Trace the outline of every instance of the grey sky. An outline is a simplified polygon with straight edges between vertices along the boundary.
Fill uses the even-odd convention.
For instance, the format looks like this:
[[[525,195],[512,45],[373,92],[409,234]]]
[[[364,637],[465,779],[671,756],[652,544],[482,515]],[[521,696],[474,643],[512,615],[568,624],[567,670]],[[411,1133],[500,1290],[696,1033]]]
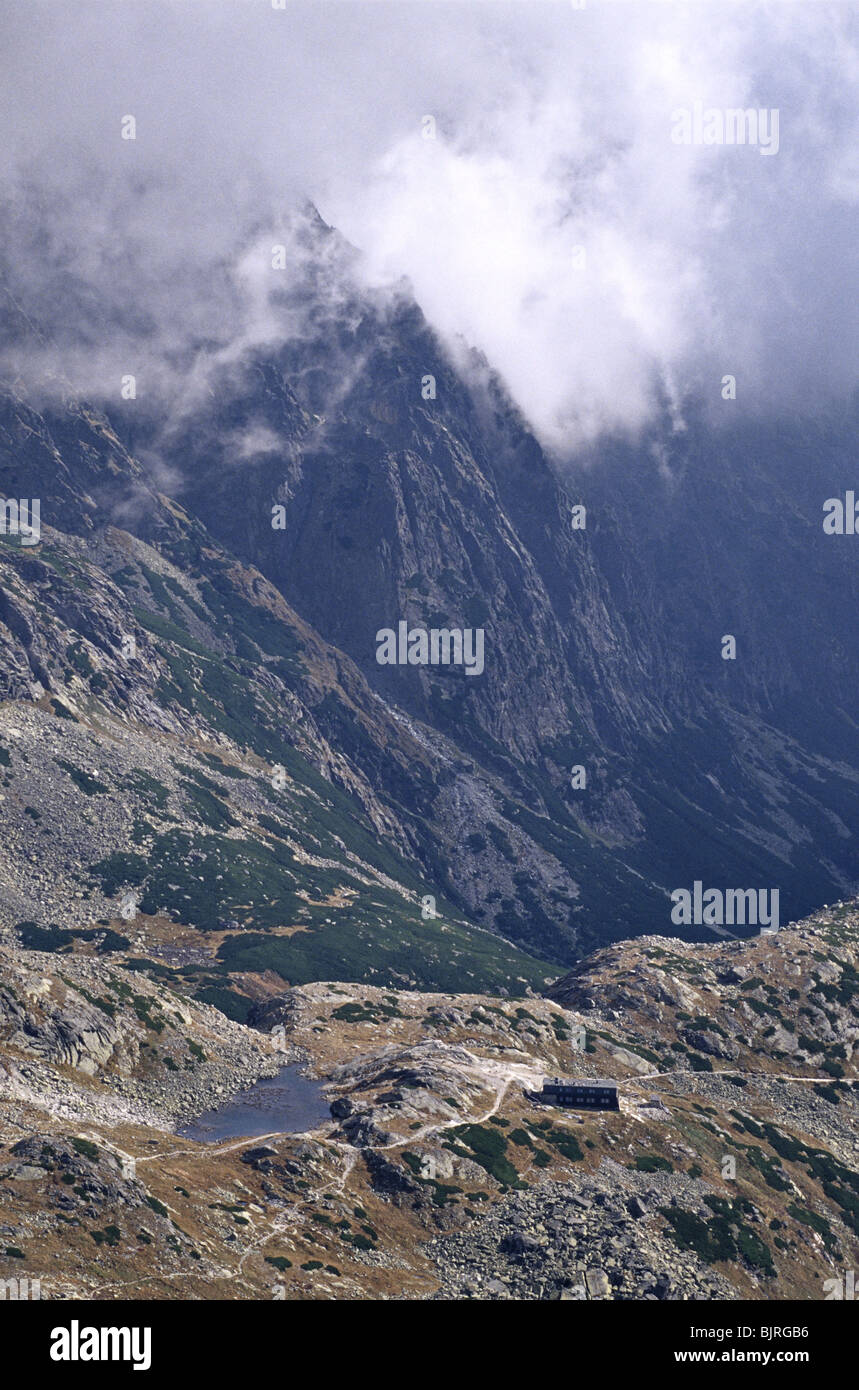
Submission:
[[[679,420],[687,392],[716,401],[722,373],[737,374],[739,406],[764,411],[813,408],[820,396],[850,390],[856,381],[856,9],[845,3],[606,3],[457,3],[312,0],[275,11],[270,0],[107,0],[73,5],[12,2],[5,14],[0,159],[14,284],[63,334],[62,313],[78,318],[80,301],[58,290],[58,273],[91,286],[99,330],[67,350],[64,367],[75,384],[97,393],[116,377],[117,356],[144,356],[152,374],[194,334],[214,334],[227,352],[278,329],[265,312],[267,246],[288,237],[283,211],[305,196],[365,254],[357,274],[373,286],[409,276],[423,309],[446,339],[476,345],[498,369],[544,441],[563,452],[609,428],[636,429],[649,418],[659,391],[675,399]],[[779,110],[779,149],[770,158],[751,146],[678,145],[671,140],[672,113],[698,101],[706,108],[757,107]],[[135,115],[137,140],[120,140],[120,120]],[[424,138],[427,115],[436,120],[436,139]]]

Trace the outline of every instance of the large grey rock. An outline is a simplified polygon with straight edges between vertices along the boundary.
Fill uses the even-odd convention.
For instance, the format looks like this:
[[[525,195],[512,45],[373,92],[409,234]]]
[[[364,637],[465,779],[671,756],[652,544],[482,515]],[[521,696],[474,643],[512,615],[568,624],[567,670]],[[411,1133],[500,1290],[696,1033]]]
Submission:
[[[611,1295],[611,1286],[607,1273],[602,1269],[591,1269],[586,1272],[585,1279],[588,1292],[591,1298],[604,1298]]]

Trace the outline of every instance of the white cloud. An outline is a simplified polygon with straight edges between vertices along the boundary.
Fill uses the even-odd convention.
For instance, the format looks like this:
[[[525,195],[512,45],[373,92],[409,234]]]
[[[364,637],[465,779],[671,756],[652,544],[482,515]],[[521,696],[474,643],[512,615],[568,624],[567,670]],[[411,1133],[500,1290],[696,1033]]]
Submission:
[[[109,0],[68,10],[47,1],[12,19],[2,120],[7,129],[0,166],[15,211],[31,216],[35,202],[48,233],[16,253],[16,286],[77,326],[91,313],[84,285],[99,302],[103,337],[65,345],[62,371],[85,383],[111,383],[136,351],[150,380],[165,389],[188,371],[190,400],[210,370],[297,325],[283,323],[270,299],[264,247],[287,236],[278,210],[305,195],[365,254],[359,273],[369,287],[408,277],[430,321],[448,341],[473,344],[497,368],[544,442],[562,452],[593,442],[605,430],[636,430],[665,404],[678,428],[688,392],[715,400],[725,371],[738,378],[738,408],[810,407],[821,394],[855,387],[855,111],[850,90],[859,65],[849,8],[838,4],[672,3],[501,3],[291,2],[281,13],[262,0],[120,4]],[[670,140],[672,110],[699,101],[714,107],[760,106],[780,111],[780,152],[764,160],[754,148],[678,146]],[[119,140],[120,116],[137,115],[138,141]],[[423,139],[422,117],[436,119],[438,139]],[[210,339],[202,362],[191,348]]]

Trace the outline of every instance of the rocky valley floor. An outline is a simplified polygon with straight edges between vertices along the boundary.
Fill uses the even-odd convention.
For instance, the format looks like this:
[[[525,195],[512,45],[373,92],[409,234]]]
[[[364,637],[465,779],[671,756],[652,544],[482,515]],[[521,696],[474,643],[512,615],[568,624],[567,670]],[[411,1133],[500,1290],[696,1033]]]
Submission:
[[[39,1281],[42,1298],[131,1299],[822,1299],[833,1296],[859,1256],[859,1134],[856,1095],[858,909],[847,903],[767,937],[700,947],[652,936],[600,950],[552,987],[549,996],[429,993],[331,982],[256,992],[247,1024],[231,1020],[130,943],[103,950],[121,919],[94,939],[78,936],[51,950],[29,950],[7,932],[0,954],[0,1279]],[[295,1060],[323,1085],[331,1117],[308,1134],[273,1133],[206,1144],[177,1137],[176,1124]],[[546,1107],[535,1098],[545,1076],[607,1077],[620,1082],[620,1110],[589,1114]],[[155,928],[140,918],[140,938]]]

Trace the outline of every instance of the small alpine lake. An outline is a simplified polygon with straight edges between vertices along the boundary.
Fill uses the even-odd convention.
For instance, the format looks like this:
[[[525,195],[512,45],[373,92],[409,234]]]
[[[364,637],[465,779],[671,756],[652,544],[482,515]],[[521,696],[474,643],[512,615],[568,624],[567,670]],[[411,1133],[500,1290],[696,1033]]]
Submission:
[[[302,1074],[297,1063],[284,1066],[275,1076],[262,1078],[221,1105],[205,1112],[176,1130],[177,1136],[207,1143],[213,1143],[232,1138],[252,1138],[264,1134],[305,1132],[313,1129],[331,1117],[320,1083]]]

